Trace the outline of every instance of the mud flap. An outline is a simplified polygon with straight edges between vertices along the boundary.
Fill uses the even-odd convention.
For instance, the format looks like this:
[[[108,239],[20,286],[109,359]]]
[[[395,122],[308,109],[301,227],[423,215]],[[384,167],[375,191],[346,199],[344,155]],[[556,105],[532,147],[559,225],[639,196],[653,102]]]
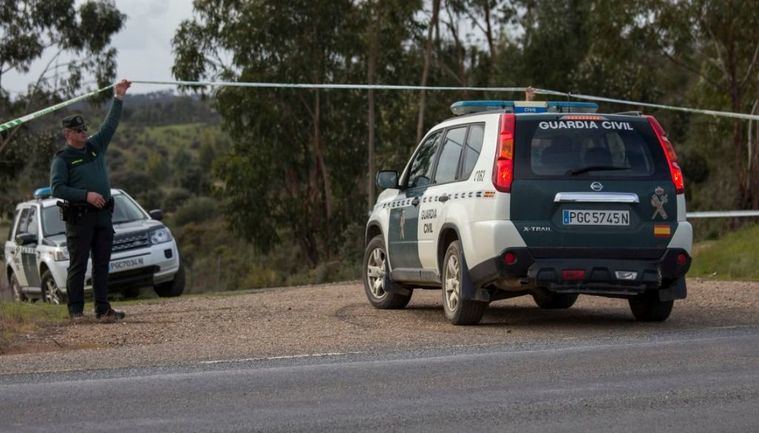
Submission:
[[[475,286],[470,274],[466,260],[462,251],[462,278],[461,295],[463,300],[467,300],[483,302],[490,302],[491,300],[490,294],[486,289],[477,287]]]
[[[390,276],[390,272],[385,272],[384,279],[383,287],[386,292],[391,294],[406,295],[410,295],[412,292],[412,290],[395,283]]]
[[[680,277],[669,285],[668,287],[663,288],[658,291],[659,301],[667,301],[681,299],[685,299],[687,295],[687,291],[685,279],[684,277]]]

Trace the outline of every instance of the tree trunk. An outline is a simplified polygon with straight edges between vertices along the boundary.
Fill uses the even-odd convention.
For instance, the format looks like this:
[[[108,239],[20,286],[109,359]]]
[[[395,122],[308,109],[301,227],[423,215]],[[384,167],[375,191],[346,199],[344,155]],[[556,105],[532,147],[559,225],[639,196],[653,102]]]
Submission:
[[[433,0],[433,5],[432,16],[429,25],[426,44],[425,47],[423,69],[420,86],[426,86],[428,78],[432,54],[433,40],[433,31],[437,26],[441,0]],[[416,143],[420,143],[424,130],[424,118],[426,102],[426,90],[421,90],[419,102]]]
[[[325,162],[324,151],[322,148],[320,125],[321,103],[320,93],[317,89],[314,104],[314,118],[313,141],[313,147],[317,176],[320,180],[321,194],[316,195],[321,197],[323,201],[317,208],[317,212],[321,213],[323,203],[323,207],[325,220],[320,218],[322,224],[314,226],[324,228],[324,235],[323,239],[327,240],[331,239],[331,230],[330,226],[333,213],[331,183],[328,168]],[[323,252],[329,256],[329,252],[325,243]]]

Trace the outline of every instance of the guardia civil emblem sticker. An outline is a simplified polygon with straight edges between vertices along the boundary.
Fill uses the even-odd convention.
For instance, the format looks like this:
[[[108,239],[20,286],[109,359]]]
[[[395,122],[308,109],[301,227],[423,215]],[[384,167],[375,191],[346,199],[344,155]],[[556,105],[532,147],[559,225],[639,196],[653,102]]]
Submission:
[[[667,220],[667,214],[664,209],[664,205],[668,202],[668,197],[663,188],[658,186],[655,190],[650,202],[652,206],[655,209],[651,219],[655,220],[658,214],[662,219]]]

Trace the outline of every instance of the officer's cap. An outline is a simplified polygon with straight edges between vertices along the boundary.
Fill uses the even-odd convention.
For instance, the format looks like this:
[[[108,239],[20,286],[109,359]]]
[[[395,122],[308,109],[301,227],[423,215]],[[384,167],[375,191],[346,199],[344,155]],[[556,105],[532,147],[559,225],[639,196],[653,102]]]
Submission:
[[[62,119],[62,126],[65,128],[75,129],[82,128],[86,127],[83,117],[80,115],[72,115]]]

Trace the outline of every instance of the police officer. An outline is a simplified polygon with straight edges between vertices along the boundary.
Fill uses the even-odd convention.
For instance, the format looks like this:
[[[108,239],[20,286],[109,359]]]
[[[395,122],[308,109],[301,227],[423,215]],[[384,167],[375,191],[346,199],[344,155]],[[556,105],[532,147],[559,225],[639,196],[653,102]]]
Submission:
[[[109,303],[107,290],[109,266],[114,233],[111,218],[113,210],[113,200],[110,193],[110,184],[105,157],[108,146],[120,120],[124,96],[132,82],[123,79],[114,86],[114,95],[108,115],[100,130],[92,136],[86,136],[87,127],[81,115],[68,116],[62,120],[63,132],[66,142],[64,148],[57,152],[51,164],[51,184],[53,196],[65,200],[63,213],[66,224],[67,245],[70,259],[67,281],[68,307],[70,317],[75,320],[83,318],[84,302],[84,280],[89,256],[92,251],[92,278],[94,289],[95,314],[97,319],[108,322],[120,320],[126,316],[123,312],[112,309]]]

